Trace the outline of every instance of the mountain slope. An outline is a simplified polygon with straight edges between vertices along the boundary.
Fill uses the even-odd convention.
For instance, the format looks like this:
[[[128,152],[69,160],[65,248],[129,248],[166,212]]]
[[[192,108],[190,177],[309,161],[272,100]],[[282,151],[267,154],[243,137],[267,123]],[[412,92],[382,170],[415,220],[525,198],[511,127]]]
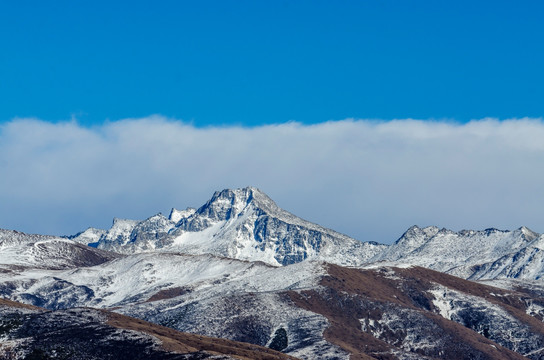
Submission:
[[[294,356],[305,355],[305,359],[320,354],[321,358],[338,357],[345,358],[346,354],[324,340],[321,335],[327,326],[326,320],[321,316],[302,310],[291,304],[280,293],[285,290],[314,288],[324,270],[321,263],[305,262],[284,267],[275,267],[262,263],[254,263],[206,255],[192,255],[157,253],[141,253],[120,258],[97,266],[65,271],[35,272],[24,270],[18,274],[0,275],[0,294],[11,299],[55,309],[83,306],[114,308],[120,312],[183,331],[247,342],[283,350]],[[276,344],[283,335],[289,341],[284,345]]]
[[[102,310],[88,309],[77,309],[50,311],[0,299],[0,358],[5,359],[134,359],[249,359],[277,360],[284,359],[296,359],[279,352],[249,344],[179,332],[140,320]]]
[[[327,340],[361,358],[388,358],[387,353],[392,358],[437,359],[519,359],[526,358],[539,359],[544,357],[543,299],[531,298],[519,293],[489,287],[423,268],[394,268],[360,269],[346,268],[331,264],[327,268],[327,274],[321,281],[322,288],[288,292],[291,299],[304,309],[324,315],[331,325],[323,335]],[[540,309],[538,314],[529,315],[531,308]]]
[[[544,358],[544,301],[537,295],[487,286],[423,268],[400,268],[371,265],[366,269],[352,268],[312,261],[307,261],[277,268],[260,262],[249,262],[207,255],[192,255],[157,253],[141,253],[123,257],[95,266],[77,269],[31,271],[25,268],[18,273],[0,274],[0,293],[12,299],[56,309],[86,306],[109,308],[124,314],[182,331],[246,342],[273,348],[303,359],[347,359],[350,354],[362,358],[421,359],[446,358],[519,359],[521,354],[533,359]]]

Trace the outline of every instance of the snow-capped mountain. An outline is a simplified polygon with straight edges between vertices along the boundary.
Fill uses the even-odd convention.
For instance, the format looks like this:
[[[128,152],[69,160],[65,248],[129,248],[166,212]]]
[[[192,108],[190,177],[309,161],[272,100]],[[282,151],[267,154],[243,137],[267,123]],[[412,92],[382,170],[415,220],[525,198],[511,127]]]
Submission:
[[[524,227],[511,231],[488,229],[481,231],[465,230],[457,232],[432,226],[424,228],[413,226],[404,233],[396,242],[374,257],[370,261],[383,261],[403,263],[422,266],[468,279],[521,278],[531,280],[539,279],[544,274],[541,260],[544,254],[541,254],[544,244],[544,237]]]
[[[267,196],[256,188],[217,191],[209,201],[198,209],[172,210],[168,218],[159,213],[143,221],[116,219],[108,230],[90,228],[76,235],[63,238],[0,230],[0,297],[55,310],[83,307],[107,309],[182,331],[260,345],[304,359],[387,358],[396,359],[441,359],[446,358],[475,359],[544,359],[544,284],[541,279],[544,272],[544,237],[524,227],[509,232],[495,229],[454,231],[433,227],[411,227],[392,245],[361,242],[301,219],[280,208]],[[44,321],[59,320],[60,328],[53,327],[53,335],[63,331],[68,322],[82,324],[79,314],[91,321],[91,328],[106,326],[91,309],[43,316]],[[13,323],[0,313],[0,334]],[[9,330],[10,339],[17,342],[20,334]],[[5,349],[0,341],[0,357]]]
[[[287,265],[311,259],[349,266],[360,266],[373,261],[396,262],[422,266],[469,279],[517,278],[535,280],[542,276],[544,268],[539,260],[543,256],[544,237],[524,227],[511,231],[488,229],[482,231],[466,230],[457,232],[432,226],[423,228],[412,226],[393,244],[389,246],[372,242],[361,242],[339,233],[304,220],[280,208],[264,192],[252,187],[232,190],[228,189],[216,192],[209,201],[198,209],[190,208],[183,210],[172,209],[169,218],[159,213],[143,221],[114,219],[113,226],[108,230],[89,229],[69,238],[75,241],[117,253],[130,254],[145,252],[178,252],[190,254],[211,254],[249,261],[261,261],[273,265]]]
[[[370,242],[361,242],[339,233],[304,220],[280,208],[264,193],[253,187],[220,191],[215,193],[209,201],[198,209],[173,210],[168,218],[160,214],[141,221],[115,219],[112,227],[101,236],[97,242],[95,237],[89,242],[88,230],[72,238],[75,242],[92,243],[101,249],[127,254],[150,251],[177,252],[192,254],[202,254],[206,253],[244,260],[261,261],[274,265],[288,265],[308,259],[317,259],[345,265],[360,265],[383,250],[386,246]]]
[[[422,266],[469,279],[518,278],[536,280],[542,276],[544,268],[539,260],[543,256],[544,237],[524,227],[511,231],[488,229],[482,231],[466,230],[457,232],[432,226],[423,228],[412,226],[391,246],[371,242],[361,242],[339,233],[304,220],[280,208],[264,192],[252,187],[232,190],[228,189],[216,192],[209,201],[198,209],[190,208],[183,210],[172,209],[169,218],[159,213],[143,221],[114,219],[113,226],[108,230],[89,229],[69,238],[75,241],[118,253],[129,254],[144,252],[180,252],[190,254],[211,254],[249,261],[261,261],[273,265],[287,265],[310,259],[350,266],[359,266],[375,261],[397,262]]]

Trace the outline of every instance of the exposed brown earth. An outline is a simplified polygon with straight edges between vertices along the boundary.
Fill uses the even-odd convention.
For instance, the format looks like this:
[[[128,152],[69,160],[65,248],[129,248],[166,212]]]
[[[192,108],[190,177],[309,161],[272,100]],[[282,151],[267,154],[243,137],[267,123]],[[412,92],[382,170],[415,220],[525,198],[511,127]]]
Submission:
[[[332,265],[328,265],[328,275],[321,280],[322,289],[287,293],[293,302],[304,309],[321,314],[329,320],[331,326],[323,333],[326,339],[352,354],[350,359],[396,359],[399,352],[408,351],[414,355],[420,354],[422,359],[527,359],[521,355],[503,347],[472,330],[460,324],[442,317],[434,312],[433,295],[427,292],[437,283],[468,294],[482,297],[504,308],[517,318],[532,325],[539,331],[544,327],[537,319],[525,314],[522,302],[514,297],[508,297],[506,291],[471,282],[423,268],[363,270]],[[401,317],[407,314],[414,317],[415,321],[406,320],[406,329],[398,331],[382,329],[380,340],[362,328],[361,319],[374,320],[380,320],[386,314],[396,314]],[[427,331],[436,340],[435,348],[407,348],[403,343],[411,326],[415,327],[423,337]],[[499,295],[494,298],[490,293]]]
[[[175,287],[173,288],[172,288],[161,290],[153,295],[148,299],[147,298],[146,302],[150,302],[162,300],[169,299],[189,293],[192,290],[182,287]]]
[[[498,305],[522,322],[530,325],[533,332],[544,335],[544,323],[538,319],[527,314],[525,310],[527,301],[531,301],[544,307],[544,299],[531,297],[525,293],[502,289],[469,281],[450,275],[420,267],[414,267],[405,269],[394,269],[400,274],[409,278],[424,278],[426,281],[426,286],[430,288],[434,282],[455,290],[471,295],[480,297],[494,304]]]
[[[13,301],[6,299],[0,298],[0,306],[4,306],[14,308],[20,308],[38,311],[48,311],[44,309],[36,306],[25,304],[18,302]]]

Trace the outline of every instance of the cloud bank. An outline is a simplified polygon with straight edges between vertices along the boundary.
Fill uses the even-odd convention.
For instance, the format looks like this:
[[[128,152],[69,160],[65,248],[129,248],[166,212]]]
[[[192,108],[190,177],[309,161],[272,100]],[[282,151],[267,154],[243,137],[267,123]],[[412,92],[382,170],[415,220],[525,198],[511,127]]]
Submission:
[[[0,125],[0,227],[38,233],[71,234],[90,226],[109,228],[113,217],[142,219],[159,212],[168,212],[171,207],[200,206],[218,189],[255,185],[267,193],[282,207],[296,215],[360,239],[391,243],[411,225],[433,225],[459,230],[465,228],[480,229],[491,227],[511,229],[524,225],[544,233],[544,123],[542,119],[478,120],[464,124],[413,120],[376,121],[351,119],[311,125],[291,123],[253,127],[195,127],[182,121],[153,116],[141,119],[127,119],[89,128],[78,125],[76,121],[53,123],[32,119],[17,119]]]

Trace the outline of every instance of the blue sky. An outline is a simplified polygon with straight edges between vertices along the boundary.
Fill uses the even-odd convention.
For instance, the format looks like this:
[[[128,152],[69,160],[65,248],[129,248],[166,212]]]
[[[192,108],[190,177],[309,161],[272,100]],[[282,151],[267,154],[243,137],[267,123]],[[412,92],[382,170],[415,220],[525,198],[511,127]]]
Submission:
[[[139,1],[122,2],[85,1],[17,1],[0,4],[0,121],[33,116],[50,122],[74,117],[84,124],[157,114],[192,122],[196,125],[254,125],[294,121],[314,123],[351,117],[385,119],[402,118],[467,120],[483,118],[539,117],[544,114],[544,66],[544,32],[541,22],[544,5],[538,1],[385,1]]]
[[[161,211],[204,204],[217,189],[258,186],[289,212],[360,239],[391,243],[411,225],[434,225],[453,229],[516,228],[524,225],[542,233],[544,158],[544,28],[542,24],[544,3],[537,1],[315,1],[53,1],[16,1],[0,3],[0,228],[51,234],[72,234],[89,226],[108,228],[113,217],[142,219]]]

